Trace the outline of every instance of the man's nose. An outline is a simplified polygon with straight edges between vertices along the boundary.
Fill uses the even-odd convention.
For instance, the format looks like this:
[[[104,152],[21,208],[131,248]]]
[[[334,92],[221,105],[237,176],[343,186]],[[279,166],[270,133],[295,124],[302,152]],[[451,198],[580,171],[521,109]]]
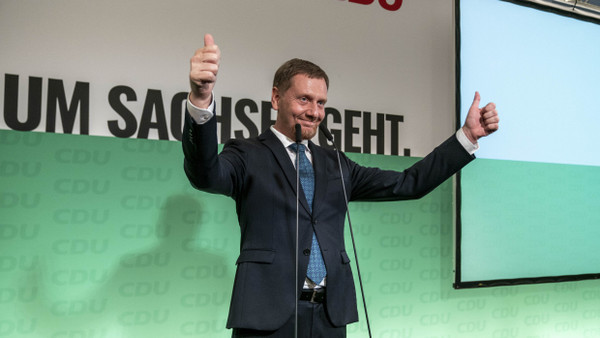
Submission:
[[[307,109],[305,113],[308,117],[309,116],[313,117],[318,116],[319,112],[319,108],[318,103],[312,103]]]

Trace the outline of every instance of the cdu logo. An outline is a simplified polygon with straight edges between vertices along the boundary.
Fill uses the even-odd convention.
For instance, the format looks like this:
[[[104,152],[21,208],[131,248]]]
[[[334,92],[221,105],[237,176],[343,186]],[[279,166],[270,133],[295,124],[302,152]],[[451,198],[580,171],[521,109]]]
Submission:
[[[10,320],[0,319],[0,337],[13,337],[17,335],[22,335],[31,334],[36,331],[37,325],[37,318],[29,318],[25,319],[21,318],[16,320]]]
[[[380,7],[386,10],[391,11],[396,11],[400,9],[403,3],[403,0],[392,0],[394,1],[386,0],[378,0]],[[359,4],[366,5],[370,5],[376,1],[374,0],[348,0],[349,2]]]
[[[0,177],[35,177],[39,175],[41,171],[42,167],[42,162],[31,162],[17,161],[3,160],[0,164]]]

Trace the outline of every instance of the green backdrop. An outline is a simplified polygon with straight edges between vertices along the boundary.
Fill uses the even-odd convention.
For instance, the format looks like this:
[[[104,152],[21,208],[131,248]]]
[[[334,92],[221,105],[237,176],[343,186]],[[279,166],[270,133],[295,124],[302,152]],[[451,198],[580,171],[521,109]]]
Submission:
[[[239,234],[233,202],[229,199],[196,191],[190,187],[183,172],[181,145],[177,142],[20,132],[0,129],[0,337],[98,338],[103,337],[229,337],[231,332],[224,329],[239,243]],[[453,184],[449,181],[418,201],[350,204],[373,335],[384,338],[417,337],[600,337],[600,289],[598,281],[587,281],[461,290],[453,290]],[[414,162],[415,158],[357,154],[348,155],[363,165],[400,169]],[[361,321],[348,327],[349,337],[367,337],[362,306],[359,310]],[[348,235],[347,247],[352,251]]]

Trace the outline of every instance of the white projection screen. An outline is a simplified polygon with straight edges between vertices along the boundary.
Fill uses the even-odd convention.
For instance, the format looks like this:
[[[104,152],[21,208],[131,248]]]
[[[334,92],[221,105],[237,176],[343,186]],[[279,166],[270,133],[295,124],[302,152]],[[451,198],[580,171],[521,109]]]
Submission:
[[[481,93],[482,103],[496,102],[501,122],[499,131],[481,142],[476,160],[461,172],[457,192],[457,213],[455,257],[455,288],[459,288],[596,279],[600,277],[600,120],[600,22],[572,14],[555,11],[523,1],[475,0],[459,0],[457,4],[457,105],[459,121],[463,122],[476,90]]]

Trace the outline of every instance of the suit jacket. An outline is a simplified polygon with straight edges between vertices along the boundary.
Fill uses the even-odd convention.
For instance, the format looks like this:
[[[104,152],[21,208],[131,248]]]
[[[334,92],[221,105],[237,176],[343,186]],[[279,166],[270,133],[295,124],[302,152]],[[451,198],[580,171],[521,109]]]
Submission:
[[[341,326],[358,320],[355,288],[349,258],[345,248],[344,237],[345,203],[335,151],[323,148],[309,141],[315,174],[315,190],[312,215],[302,192],[300,199],[299,216],[299,275],[295,281],[296,189],[296,172],[287,152],[272,131],[268,130],[256,138],[245,140],[230,140],[219,155],[217,150],[216,117],[201,125],[195,124],[187,112],[183,135],[184,169],[192,185],[200,190],[229,196],[234,199],[241,233],[240,254],[238,259],[227,327],[263,330],[276,330],[294,314],[296,289],[302,290],[309,257],[313,228],[318,238],[327,270],[326,310],[333,325]],[[439,185],[474,158],[461,145],[453,135],[426,157],[402,172],[363,167],[341,154],[343,176],[349,200],[375,201],[412,199],[421,197]]]

